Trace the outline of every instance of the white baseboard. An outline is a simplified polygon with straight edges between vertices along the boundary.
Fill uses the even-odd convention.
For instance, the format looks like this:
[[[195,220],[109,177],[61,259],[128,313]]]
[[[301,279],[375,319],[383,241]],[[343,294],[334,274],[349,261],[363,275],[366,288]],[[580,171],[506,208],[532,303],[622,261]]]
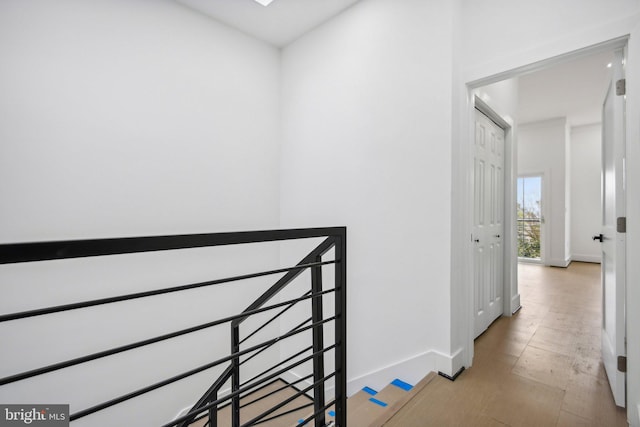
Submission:
[[[547,261],[547,265],[555,267],[559,267],[564,268],[568,267],[571,262],[571,258],[567,259],[550,259]]]
[[[314,380],[312,378],[301,381],[300,380],[304,377],[293,371],[290,370],[282,374],[280,378],[290,384],[294,384],[295,383],[294,387],[301,390],[312,385]],[[333,387],[325,388],[325,395],[327,399],[333,399],[334,394]]]
[[[173,420],[177,419],[182,416],[187,414],[191,409],[193,405],[185,407],[183,409],[179,411],[177,415],[173,418]]]
[[[508,315],[508,316],[514,313],[521,308],[520,298],[520,294],[519,293],[515,295],[514,295],[511,300],[510,311]]]
[[[578,262],[599,263],[601,263],[601,255],[595,255],[577,254],[573,254],[572,256],[572,260]]]
[[[379,391],[396,378],[415,385],[431,371],[440,371],[452,376],[464,363],[462,355],[462,350],[458,350],[452,357],[436,351],[428,351],[397,362],[348,380],[347,385],[347,395],[350,396],[367,386]],[[304,377],[294,371],[288,371],[280,377],[291,384]],[[334,398],[334,387],[326,387],[325,392],[327,398]],[[297,388],[303,388],[312,384],[312,380],[306,380],[298,383]]]
[[[174,420],[182,416],[187,414],[189,412],[196,402],[197,401],[193,401],[190,405],[185,407],[181,410],[178,413],[173,419]],[[221,398],[226,396],[231,393],[231,388],[227,388],[222,390],[218,393],[218,398]]]
[[[433,350],[419,354],[349,380],[347,386],[347,394],[350,396],[366,386],[379,390],[383,388],[396,378],[400,379],[411,384],[416,384],[431,371],[440,371],[448,375],[453,376],[460,368],[464,366],[463,353],[462,349],[460,349],[450,356]]]

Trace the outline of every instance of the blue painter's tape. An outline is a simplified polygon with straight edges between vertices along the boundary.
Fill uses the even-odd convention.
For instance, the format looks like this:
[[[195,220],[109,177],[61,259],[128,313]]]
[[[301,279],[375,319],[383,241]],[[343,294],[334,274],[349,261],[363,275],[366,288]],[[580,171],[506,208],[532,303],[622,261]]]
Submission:
[[[398,379],[395,379],[391,384],[400,388],[406,391],[410,391],[413,387],[412,385],[402,381]]]
[[[385,407],[389,405],[387,403],[380,400],[373,398],[368,399],[375,404],[379,405],[380,406]]]
[[[327,413],[332,417],[335,417],[336,414],[335,411],[331,410]]]
[[[376,395],[378,392],[375,390],[369,387],[364,386],[362,390],[367,393],[371,395]]]

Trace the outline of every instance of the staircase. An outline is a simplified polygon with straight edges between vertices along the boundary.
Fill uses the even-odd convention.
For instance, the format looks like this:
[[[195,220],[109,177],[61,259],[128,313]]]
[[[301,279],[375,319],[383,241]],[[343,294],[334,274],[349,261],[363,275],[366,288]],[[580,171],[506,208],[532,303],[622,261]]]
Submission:
[[[437,376],[435,372],[431,372],[420,381],[415,386],[398,379],[394,380],[379,392],[369,387],[365,387],[347,399],[347,413],[348,427],[381,427],[395,414],[411,400],[418,393]],[[330,426],[335,416],[334,408],[329,408],[325,414],[326,424]],[[298,427],[304,424],[308,417],[298,419],[297,424],[290,425],[292,427]],[[313,425],[312,419],[307,425]]]
[[[40,395],[39,401],[49,401],[53,373],[64,375],[66,388],[55,387],[55,401],[67,402],[74,411],[67,416],[70,422],[91,416],[90,425],[132,425],[145,416],[146,424],[167,427],[187,427],[201,421],[210,427],[263,425],[276,427],[293,424],[312,409],[319,427],[324,410],[335,404],[339,424],[345,425],[347,392],[346,351],[346,227],[296,229],[0,244],[0,265],[46,262],[56,266],[52,278],[43,273],[35,280],[30,271],[42,270],[25,265],[8,282],[23,283],[28,290],[37,285],[48,291],[58,284],[87,290],[88,300],[69,294],[55,305],[26,307],[14,312],[0,312],[2,337],[16,341],[4,346],[0,382],[0,400],[29,401]],[[61,354],[43,352],[41,360],[26,366],[22,340],[37,341],[40,331],[43,324],[65,339]],[[197,364],[184,366],[169,354],[179,354],[192,344],[202,342],[203,333],[216,343],[215,351]],[[177,390],[181,401],[189,401],[196,392],[180,381],[198,381],[203,392],[193,406],[176,418],[173,406],[163,397]],[[120,374],[117,388],[105,380],[92,396],[72,384],[86,382],[86,372],[106,379]],[[161,261],[185,273],[185,280],[178,277],[167,280],[161,271],[155,272],[151,256],[162,251]],[[158,370],[147,375],[155,381],[141,384],[136,375],[130,375],[143,361],[140,348]],[[111,293],[109,281],[92,283],[92,278],[112,271],[122,283],[117,289],[141,288],[136,293]],[[100,326],[99,339],[93,340],[95,328],[86,328],[84,336],[62,313],[69,313]],[[269,256],[284,249],[289,260],[267,266],[258,251],[265,250]],[[148,336],[147,331],[157,317],[138,316],[137,306],[147,308],[166,323]],[[194,315],[192,319],[174,324],[166,314],[182,311]],[[107,306],[124,302],[131,321],[117,323],[121,312]],[[33,291],[25,290],[25,295],[8,295],[17,308]],[[233,258],[239,267],[246,262],[246,270],[224,267],[226,260]],[[291,384],[280,381],[288,373],[299,379]],[[123,327],[132,332],[131,338],[120,340]],[[333,392],[331,401],[324,396],[328,381]],[[238,247],[231,255],[222,249],[234,245]],[[213,370],[220,375],[207,387]],[[136,284],[138,276],[145,278]]]
[[[305,395],[300,396],[296,396],[298,390],[281,380],[276,380],[261,389],[246,396],[241,399],[241,413],[240,420],[241,426],[260,414],[288,399],[292,399],[291,401],[268,416],[262,419],[259,426],[264,427],[278,427],[290,425],[296,423],[299,418],[308,414],[309,408],[313,404],[313,400]],[[231,427],[231,406],[227,405],[218,411],[217,427]],[[190,427],[203,427],[208,426],[208,418],[206,417],[190,424]]]

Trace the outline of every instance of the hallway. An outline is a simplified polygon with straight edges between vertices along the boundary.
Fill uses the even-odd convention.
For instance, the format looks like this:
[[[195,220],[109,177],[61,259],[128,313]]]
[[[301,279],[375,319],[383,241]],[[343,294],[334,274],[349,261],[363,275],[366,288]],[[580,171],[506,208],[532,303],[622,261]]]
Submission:
[[[439,376],[385,425],[389,427],[458,426],[627,426],[625,410],[615,407],[600,357],[600,324],[601,314],[600,264],[574,263],[566,269],[546,267],[532,264],[519,264],[519,284],[523,308],[511,318],[501,317],[475,342],[474,366],[461,374],[454,383]]]

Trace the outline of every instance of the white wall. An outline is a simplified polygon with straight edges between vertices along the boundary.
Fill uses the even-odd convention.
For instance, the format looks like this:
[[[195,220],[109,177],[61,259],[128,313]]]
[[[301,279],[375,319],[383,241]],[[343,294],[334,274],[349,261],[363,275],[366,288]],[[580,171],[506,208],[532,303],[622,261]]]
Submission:
[[[601,198],[600,194],[601,178],[601,124],[594,124],[571,128],[571,203],[572,209],[571,216],[571,257],[573,261],[600,262],[601,258],[600,242],[592,240],[592,236],[599,234],[601,230]]]
[[[399,375],[413,382],[433,369],[451,371],[450,342],[450,279],[451,133],[452,31],[450,5],[447,1],[425,2],[421,1],[363,0],[341,15],[285,48],[283,52],[283,78],[282,225],[288,227],[343,224],[348,227],[348,346],[350,390],[356,390],[365,379],[371,387],[378,387]]]
[[[1,3],[0,50],[4,65],[0,71],[0,129],[2,141],[0,160],[0,191],[3,201],[0,242],[14,241],[198,232],[271,227],[278,224],[278,125],[279,54],[275,49],[235,32],[172,2],[118,1],[87,2],[68,0],[55,4],[41,0],[7,1]]]
[[[274,48],[221,25],[171,1],[122,0],[86,1],[7,0],[0,3],[0,167],[0,242],[34,241],[276,228],[279,222],[279,52]],[[31,266],[4,266],[0,271],[2,293],[0,313],[160,286],[175,285],[280,265],[277,246],[258,250],[192,251],[100,260],[68,261]],[[222,286],[218,291],[195,291],[187,297],[158,297],[143,303],[130,303],[60,316],[44,325],[25,321],[18,326],[5,324],[0,329],[3,345],[0,376],[114,345],[210,320],[249,303],[232,298],[239,293]],[[0,402],[69,402],[74,411],[142,385],[202,364],[227,348],[228,339],[216,343],[213,335],[204,333],[191,340],[177,340],[190,350],[161,345],[112,362],[95,362],[99,368],[120,364],[117,373],[99,369],[90,376],[83,368],[45,377],[35,391],[16,386],[3,387]],[[92,425],[160,425],[198,398],[216,376],[210,370],[201,380],[181,382],[167,392],[157,392],[105,414],[109,422],[90,416],[86,422]],[[43,340],[41,348],[21,334],[33,326]],[[243,287],[242,294],[256,295],[260,280]],[[150,405],[151,410],[134,415],[129,411],[137,405]],[[212,308],[212,301],[226,300],[227,306]]]
[[[567,2],[554,2],[550,0],[529,3],[492,0],[481,2],[463,0],[462,17],[459,30],[463,32],[462,67],[457,85],[464,88],[466,84],[483,85],[511,75],[509,71],[517,69],[525,70],[533,64],[631,34],[626,72],[628,76],[638,75],[640,53],[637,40],[640,36],[640,4],[634,0],[617,0],[609,2],[572,0]],[[628,263],[627,313],[634,313],[627,320],[629,366],[633,367],[627,375],[628,399],[632,402],[640,402],[640,382],[637,367],[640,363],[640,326],[637,287],[633,285],[640,276],[640,266],[636,263]],[[638,120],[627,120],[627,175],[628,194],[637,194],[640,178],[635,171],[640,170],[639,135]],[[627,236],[627,259],[640,259],[640,225],[637,220],[640,210],[638,197],[630,197],[628,201],[628,214],[630,219]],[[627,97],[628,117],[638,117],[640,98],[637,83],[630,77]],[[468,105],[460,100],[454,124],[464,132],[470,120]],[[453,208],[453,212],[465,212],[469,209],[464,200],[468,199],[469,190],[463,180],[461,185],[453,186],[461,194]],[[454,169],[464,170],[463,166],[470,156],[467,138],[454,141],[454,150],[464,153],[461,159],[462,165],[454,164]],[[640,425],[637,404],[630,403],[628,411],[629,420],[634,427]],[[462,267],[469,261],[469,251],[464,251],[459,263]],[[465,242],[461,239],[454,240],[454,247],[465,248]],[[454,282],[454,288],[465,288],[465,282]],[[462,213],[454,218],[454,222],[465,218]],[[463,313],[453,318],[465,320]],[[468,346],[472,345],[472,339],[468,338]],[[466,230],[459,234],[464,237]]]
[[[579,48],[590,46],[627,34],[637,21],[640,5],[636,0],[615,0],[604,2],[596,0],[571,0],[560,2],[545,0],[533,2],[505,2],[501,0],[491,0],[480,2],[472,0],[462,0],[462,29],[464,33],[462,40],[463,76],[465,82],[471,82],[573,51]]]

